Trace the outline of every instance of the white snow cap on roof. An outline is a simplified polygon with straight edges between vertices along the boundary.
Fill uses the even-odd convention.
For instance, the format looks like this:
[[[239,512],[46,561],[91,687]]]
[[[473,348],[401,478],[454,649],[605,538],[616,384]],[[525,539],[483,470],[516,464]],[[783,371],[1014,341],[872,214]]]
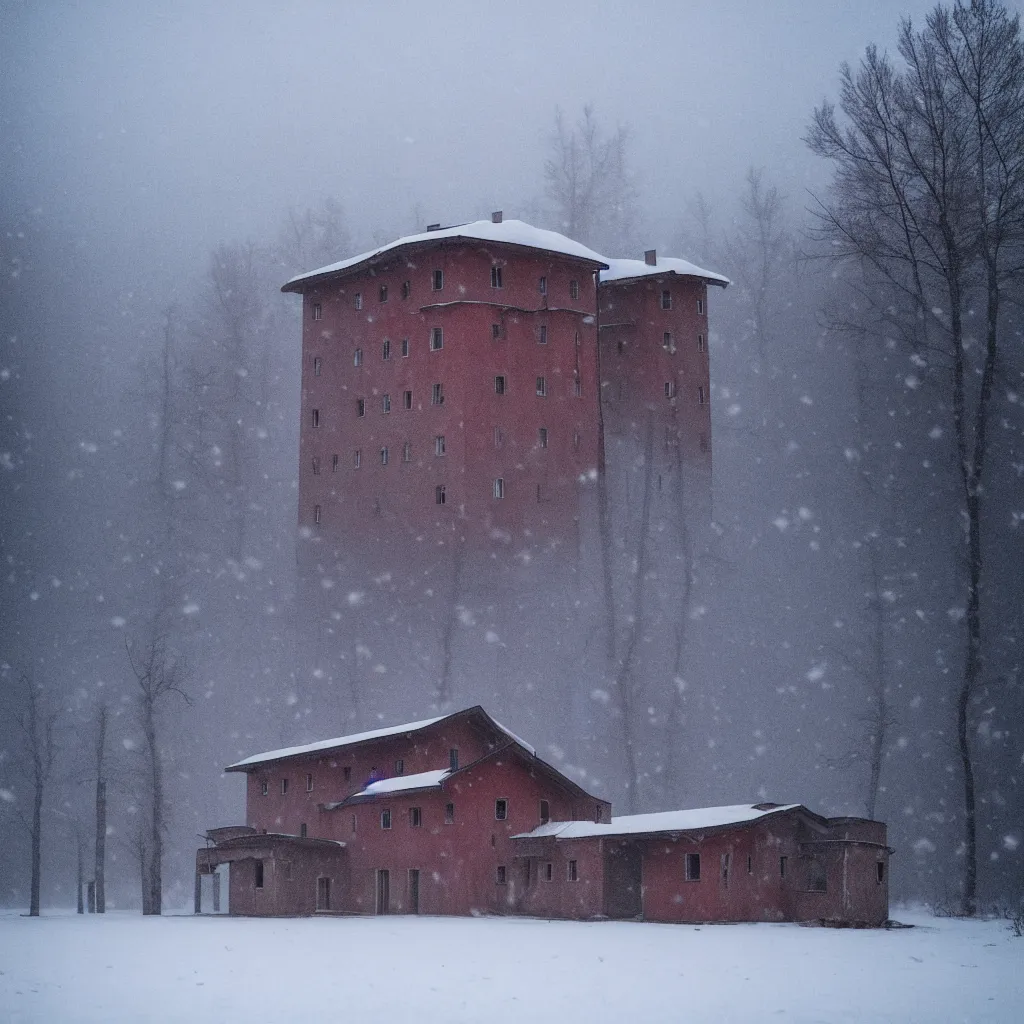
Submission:
[[[354,796],[373,796],[398,793],[429,788],[440,788],[441,784],[451,773],[451,769],[442,769],[400,776],[379,780],[368,784]]]
[[[378,729],[336,738],[256,754],[229,765],[227,769],[235,769],[247,766],[320,751],[343,747],[365,741],[420,730],[443,720],[446,716]]]
[[[731,283],[729,279],[719,274],[702,268],[686,260],[668,257],[657,257],[655,265],[647,264],[644,260],[628,259],[605,259],[609,269],[600,271],[600,280],[604,282],[625,280],[647,276],[674,274],[681,276],[696,277],[725,286]]]
[[[606,261],[600,254],[560,233],[535,227],[521,220],[511,219],[495,223],[490,220],[482,220],[402,237],[384,246],[315,270],[298,275],[289,280],[285,287],[311,278],[343,271],[393,250],[410,244],[460,238],[517,245],[556,253],[604,265]]]
[[[610,823],[596,823],[587,821],[549,822],[529,832],[517,835],[512,838],[541,838],[554,836],[560,839],[575,839],[592,837],[686,831],[751,822],[760,818],[797,808],[801,804],[788,804],[760,810],[754,805],[734,805],[613,817]]]

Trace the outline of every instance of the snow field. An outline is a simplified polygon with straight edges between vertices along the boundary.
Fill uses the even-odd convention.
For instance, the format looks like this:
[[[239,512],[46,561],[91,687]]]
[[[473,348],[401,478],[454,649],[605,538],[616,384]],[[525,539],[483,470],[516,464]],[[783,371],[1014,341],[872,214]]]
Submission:
[[[1018,1022],[1024,1020],[1024,940],[1013,937],[1004,921],[955,921],[907,911],[896,916],[917,928],[893,931],[845,931],[772,924],[697,926],[419,917],[270,919],[176,916],[147,918],[120,912],[97,918],[57,912],[34,920],[8,913],[0,916],[0,1018],[5,1024],[105,1022],[281,1022],[297,1020],[440,1024],[528,1022],[678,1022],[783,1020],[793,1022]]]

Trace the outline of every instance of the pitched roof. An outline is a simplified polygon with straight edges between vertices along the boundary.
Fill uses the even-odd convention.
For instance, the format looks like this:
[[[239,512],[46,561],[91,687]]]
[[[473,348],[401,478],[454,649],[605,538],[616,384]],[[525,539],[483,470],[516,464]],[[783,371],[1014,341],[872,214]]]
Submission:
[[[246,771],[258,765],[290,758],[331,751],[382,738],[418,732],[448,719],[475,714],[482,715],[497,729],[530,753],[536,755],[534,748],[487,714],[482,707],[476,706],[447,715],[314,742],[255,754],[226,766],[225,771]]]
[[[403,237],[381,247],[293,277],[282,287],[282,291],[301,291],[304,283],[316,278],[335,276],[378,262],[390,253],[406,247],[423,245],[445,240],[468,240],[507,244],[554,253],[591,263],[598,267],[606,266],[605,258],[593,250],[557,232],[539,228],[520,220],[508,219],[495,224],[490,220],[482,220]]]
[[[600,281],[604,283],[628,280],[649,276],[661,276],[670,274],[687,277],[696,277],[724,288],[731,283],[727,277],[700,267],[686,260],[668,257],[657,257],[655,265],[647,264],[644,260],[628,259],[606,259],[608,268],[600,272]]]
[[[589,821],[570,821],[548,822],[527,833],[522,833],[512,837],[533,839],[552,837],[562,840],[583,838],[682,832],[753,822],[765,817],[798,808],[801,804],[776,805],[734,805],[613,817],[610,823],[597,823]]]
[[[451,769],[441,769],[408,775],[404,775],[375,781],[368,784],[360,791],[356,793],[353,797],[361,797],[400,793],[424,789],[439,788],[447,777],[452,774]]]

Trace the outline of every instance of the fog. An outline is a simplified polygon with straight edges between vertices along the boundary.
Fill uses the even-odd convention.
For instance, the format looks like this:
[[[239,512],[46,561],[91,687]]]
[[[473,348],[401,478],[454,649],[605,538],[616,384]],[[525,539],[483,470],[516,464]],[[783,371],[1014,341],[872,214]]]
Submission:
[[[890,823],[894,894],[954,904],[963,849],[953,710],[963,645],[962,531],[945,399],[907,352],[881,341],[873,360],[834,323],[860,300],[825,264],[801,259],[815,248],[809,211],[828,190],[832,169],[804,143],[815,106],[838,95],[841,62],[857,63],[869,44],[893,51],[900,14],[921,22],[933,3],[665,3],[235,4],[22,3],[0,10],[0,192],[5,276],[0,290],[0,535],[5,575],[0,594],[0,830],[0,903],[27,902],[31,779],[19,723],[23,679],[59,708],[55,766],[44,803],[43,904],[73,903],[75,829],[91,852],[96,708],[111,708],[108,900],[137,906],[139,837],[147,796],[135,677],[125,649],[159,633],[189,667],[189,703],[171,699],[161,710],[161,753],[168,793],[165,899],[187,903],[197,833],[244,817],[242,787],[220,768],[247,753],[480,702],[566,770],[626,811],[767,799],[802,801],[825,814],[864,814],[866,766],[856,749],[876,707],[863,679],[883,600],[889,707],[878,815]],[[695,552],[662,547],[695,585],[684,597],[673,574],[652,581],[644,639],[649,661],[631,683],[643,777],[627,780],[618,748],[621,712],[598,651],[553,636],[585,633],[600,601],[598,577],[585,564],[560,588],[561,564],[534,568],[545,602],[517,618],[517,593],[475,576],[459,597],[455,641],[437,608],[334,554],[304,553],[297,525],[300,304],[278,290],[290,276],[425,227],[473,220],[495,210],[560,230],[544,190],[557,110],[574,126],[588,104],[606,134],[625,128],[634,213],[616,256],[640,257],[644,248],[694,260],[734,280],[710,296],[715,526],[702,525]],[[994,907],[1021,899],[1021,676],[1022,383],[1019,280],[996,394],[990,476],[988,663],[972,722],[979,753],[981,899]],[[236,266],[249,244],[255,264],[248,373],[261,357],[263,397],[243,486],[227,491],[217,458],[217,362],[225,331],[211,281],[211,253]],[[760,313],[750,287],[754,231],[742,204],[751,167],[779,195],[772,296]],[[339,203],[346,247],[306,266],[283,242],[287,220]],[[631,519],[616,523],[616,604],[628,624]],[[160,364],[170,336],[181,397],[170,434],[161,415]],[[156,465],[164,441],[179,498],[161,492]],[[237,505],[247,540],[236,551],[226,524]],[[674,666],[667,638],[684,635],[685,661]],[[442,690],[438,629],[452,667]],[[698,195],[710,213],[704,225],[693,215]]]

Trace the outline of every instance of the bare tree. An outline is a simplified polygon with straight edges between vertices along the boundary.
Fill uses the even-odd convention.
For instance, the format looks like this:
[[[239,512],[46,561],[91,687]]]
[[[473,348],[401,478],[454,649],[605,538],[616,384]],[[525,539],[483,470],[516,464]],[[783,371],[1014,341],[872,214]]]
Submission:
[[[94,896],[96,913],[105,913],[105,851],[107,820],[106,736],[107,720],[107,710],[105,705],[101,704],[97,715],[97,739],[95,751],[95,833],[94,856]]]
[[[43,836],[42,813],[46,789],[52,780],[57,749],[55,732],[61,709],[50,701],[43,688],[24,673],[19,679],[19,703],[8,711],[20,733],[27,766],[27,774],[32,792],[31,818],[27,819],[18,812],[29,833],[31,869],[29,916],[39,916],[41,889],[41,858]]]
[[[554,130],[549,139],[549,156],[544,165],[545,195],[553,205],[558,228],[568,236],[593,247],[629,251],[636,227],[636,192],[629,169],[630,131],[621,125],[612,134],[606,134],[595,116],[592,105],[585,105],[581,118],[572,126],[568,125],[561,109],[556,110]]]
[[[159,721],[164,705],[175,696],[191,706],[191,699],[183,688],[188,676],[186,662],[168,649],[166,637],[157,636],[139,651],[126,642],[126,649],[130,665],[138,685],[138,712],[144,736],[149,788],[149,813],[148,846],[142,860],[144,867],[143,892],[143,913],[158,915],[162,912],[162,874],[163,842],[166,823],[166,810],[163,780],[163,756],[159,738]]]
[[[352,243],[343,206],[336,200],[328,196],[317,206],[300,212],[290,209],[280,231],[275,254],[287,273],[297,273],[314,269],[343,259],[351,253]]]
[[[956,700],[956,730],[963,784],[965,840],[962,911],[973,915],[977,899],[977,829],[976,766],[970,740],[972,713],[984,667],[983,582],[984,472],[989,452],[988,433],[994,380],[1002,337],[1000,309],[1004,292],[1024,273],[1021,246],[1024,223],[1024,52],[1017,19],[991,0],[934,9],[921,32],[904,20],[898,41],[902,68],[870,47],[856,71],[843,65],[839,116],[828,102],[816,110],[807,141],[814,152],[830,160],[835,166],[831,194],[819,207],[820,232],[835,258],[865,267],[903,298],[913,332],[939,361],[950,408],[959,474],[960,498],[956,512],[964,517],[965,627],[964,663]],[[981,345],[971,344],[964,328],[970,301],[979,287],[985,300],[985,338]]]

